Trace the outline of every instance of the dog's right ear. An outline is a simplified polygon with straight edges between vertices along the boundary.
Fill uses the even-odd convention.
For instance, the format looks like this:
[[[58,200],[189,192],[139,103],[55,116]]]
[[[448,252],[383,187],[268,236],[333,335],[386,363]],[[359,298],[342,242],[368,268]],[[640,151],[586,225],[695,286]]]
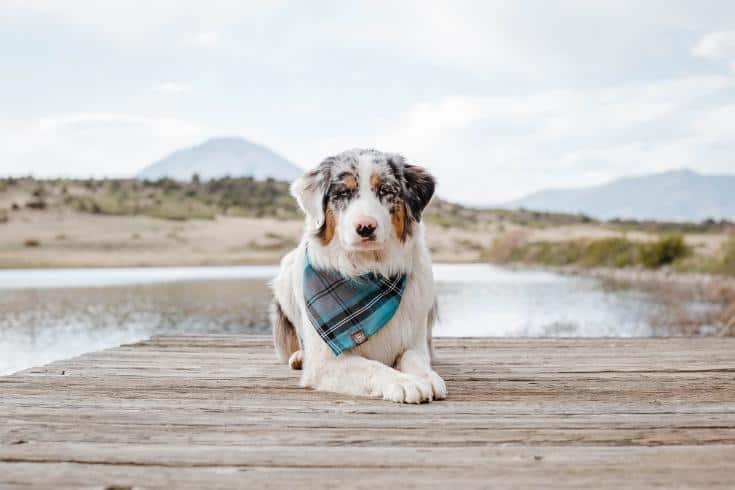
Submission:
[[[307,173],[293,182],[290,188],[291,193],[297,201],[306,216],[308,225],[315,231],[324,225],[325,219],[325,200],[329,186],[329,167],[325,161],[315,169]]]

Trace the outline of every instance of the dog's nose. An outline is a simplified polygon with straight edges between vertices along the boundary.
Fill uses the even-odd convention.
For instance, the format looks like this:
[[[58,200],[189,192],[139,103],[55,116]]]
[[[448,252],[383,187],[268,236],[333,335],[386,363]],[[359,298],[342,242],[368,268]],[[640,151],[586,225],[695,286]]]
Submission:
[[[377,221],[373,218],[365,216],[361,216],[356,219],[353,223],[357,234],[362,237],[366,238],[370,237],[374,233],[377,226]]]

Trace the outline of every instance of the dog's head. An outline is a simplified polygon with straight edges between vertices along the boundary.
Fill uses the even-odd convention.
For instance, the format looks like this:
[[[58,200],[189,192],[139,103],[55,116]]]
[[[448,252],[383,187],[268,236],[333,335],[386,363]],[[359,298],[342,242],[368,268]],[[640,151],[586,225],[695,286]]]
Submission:
[[[435,185],[434,178],[423,168],[407,164],[402,156],[370,150],[351,150],[326,159],[315,169],[307,173],[292,184],[291,191],[306,215],[308,228],[320,239],[323,245],[337,245],[350,252],[382,250],[392,239],[404,244],[411,235],[415,224],[421,220],[422,212],[433,196]]]

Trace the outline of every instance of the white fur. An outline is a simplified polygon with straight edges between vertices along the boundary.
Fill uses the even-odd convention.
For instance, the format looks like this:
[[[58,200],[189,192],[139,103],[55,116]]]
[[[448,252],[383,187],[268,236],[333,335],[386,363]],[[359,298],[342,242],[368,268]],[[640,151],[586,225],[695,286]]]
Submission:
[[[391,216],[389,211],[379,200],[373,192],[360,192],[358,199],[351,202],[338,224],[339,229],[337,235],[342,243],[342,248],[349,251],[358,250],[381,250],[388,241],[391,234]],[[361,243],[361,237],[355,233],[353,224],[359,216],[368,216],[376,219],[378,224],[375,234],[375,240],[366,244]],[[364,155],[360,160],[359,167],[359,189],[370,190],[370,179],[372,174],[371,161]]]
[[[429,314],[434,304],[435,294],[430,254],[424,238],[424,223],[415,223],[412,233],[403,244],[395,234],[389,213],[372,192],[363,192],[339,217],[334,238],[326,247],[313,234],[313,223],[320,222],[319,212],[310,206],[302,206],[307,215],[305,233],[298,247],[283,258],[279,274],[273,282],[274,294],[284,312],[294,325],[301,342],[302,375],[301,386],[351,395],[379,397],[396,402],[417,403],[446,398],[447,390],[444,381],[431,367]],[[311,324],[306,313],[303,291],[303,274],[307,249],[314,267],[336,269],[349,276],[375,272],[388,276],[403,273],[408,274],[408,281],[398,310],[389,323],[367,341],[351,350],[335,356]],[[375,245],[369,249],[354,247],[356,237],[352,221],[358,215],[369,215],[378,221]],[[360,189],[370,189],[370,161],[360,161]],[[301,194],[296,197],[302,204],[315,198]],[[297,180],[293,187],[295,193],[303,191],[304,185]]]

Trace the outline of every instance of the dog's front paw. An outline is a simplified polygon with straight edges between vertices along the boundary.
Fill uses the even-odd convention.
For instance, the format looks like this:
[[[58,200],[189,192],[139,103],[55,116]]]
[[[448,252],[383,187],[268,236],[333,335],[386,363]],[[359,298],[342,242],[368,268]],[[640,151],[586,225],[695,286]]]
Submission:
[[[436,400],[442,400],[447,398],[448,393],[445,381],[433,370],[429,372],[428,378],[432,388],[433,394],[433,398]]]
[[[304,358],[302,350],[296,350],[290,357],[288,363],[291,369],[296,370],[301,370],[303,366],[303,360]]]
[[[432,400],[433,392],[432,385],[426,380],[410,375],[404,374],[396,379],[388,381],[383,388],[382,393],[383,399],[399,403],[417,403],[428,402]]]

